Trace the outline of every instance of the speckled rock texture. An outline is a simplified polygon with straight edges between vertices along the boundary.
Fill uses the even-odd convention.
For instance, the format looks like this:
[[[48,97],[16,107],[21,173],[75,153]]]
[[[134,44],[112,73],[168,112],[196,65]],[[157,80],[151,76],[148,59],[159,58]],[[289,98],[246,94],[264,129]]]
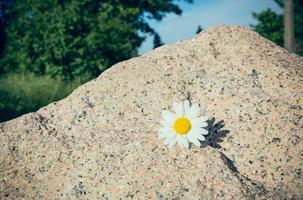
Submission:
[[[302,161],[303,163],[302,82],[303,58],[290,53],[246,28],[235,26],[217,26],[204,31],[191,40],[161,47],[136,58],[117,64],[105,72],[96,79],[81,86],[65,99],[47,106],[34,113],[28,114],[0,125],[0,199],[176,199],[301,199],[303,195]],[[186,99],[199,103],[205,115],[210,116],[209,127],[210,134],[201,148],[191,146],[188,150],[176,146],[170,149],[163,145],[163,141],[157,137],[157,132],[160,127],[161,110],[170,109],[172,102]]]

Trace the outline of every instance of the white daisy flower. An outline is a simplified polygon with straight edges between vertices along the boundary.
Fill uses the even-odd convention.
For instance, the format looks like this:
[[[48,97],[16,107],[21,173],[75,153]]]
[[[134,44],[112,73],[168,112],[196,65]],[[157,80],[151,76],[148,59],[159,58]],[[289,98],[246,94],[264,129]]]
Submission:
[[[200,141],[205,141],[204,135],[208,135],[208,131],[204,128],[208,126],[207,122],[208,118],[207,116],[203,116],[199,117],[200,113],[200,109],[198,103],[190,105],[189,101],[185,100],[184,102],[178,103],[174,103],[173,106],[175,113],[170,112],[166,110],[162,110],[162,119],[161,123],[163,127],[159,131],[159,138],[165,138],[164,145],[167,145],[170,149],[177,142],[181,146],[188,148],[190,142],[199,147],[201,145]]]

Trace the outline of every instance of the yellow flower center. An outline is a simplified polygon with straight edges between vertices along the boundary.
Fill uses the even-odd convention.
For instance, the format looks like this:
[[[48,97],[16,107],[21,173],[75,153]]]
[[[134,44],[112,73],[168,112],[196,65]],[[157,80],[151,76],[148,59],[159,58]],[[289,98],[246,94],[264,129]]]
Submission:
[[[179,117],[175,122],[173,127],[176,133],[180,135],[183,135],[188,133],[191,128],[191,124],[189,120],[187,118],[183,117]]]

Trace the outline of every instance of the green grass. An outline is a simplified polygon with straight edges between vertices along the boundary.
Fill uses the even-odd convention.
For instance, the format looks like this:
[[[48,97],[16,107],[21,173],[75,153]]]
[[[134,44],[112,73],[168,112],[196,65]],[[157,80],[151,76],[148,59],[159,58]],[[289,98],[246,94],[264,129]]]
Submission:
[[[52,78],[47,76],[36,76],[29,74],[8,74],[0,77],[0,122],[6,121],[8,120],[29,112],[35,111],[44,106],[45,106],[54,101],[57,101],[67,96],[76,88],[81,84],[80,80],[69,81],[69,82],[57,79]]]

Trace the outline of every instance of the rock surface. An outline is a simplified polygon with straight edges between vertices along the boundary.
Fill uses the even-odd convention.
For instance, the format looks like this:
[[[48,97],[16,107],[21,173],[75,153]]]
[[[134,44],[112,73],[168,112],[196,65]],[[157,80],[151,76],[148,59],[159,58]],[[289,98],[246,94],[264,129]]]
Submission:
[[[142,56],[119,63],[103,73],[100,77],[83,85],[66,98],[41,109],[37,112],[28,114],[0,125],[0,199],[75,199],[231,199],[300,199],[303,195],[302,163],[303,159],[302,104],[302,80],[303,59],[277,46],[246,28],[238,27],[217,26],[204,31],[191,40],[161,47]],[[163,145],[163,141],[157,137],[157,132],[160,127],[160,114],[163,109],[170,109],[172,102],[186,99],[200,103],[204,114],[214,118],[209,121],[210,134],[201,148],[193,146],[189,149],[183,149],[175,146],[170,150]]]

